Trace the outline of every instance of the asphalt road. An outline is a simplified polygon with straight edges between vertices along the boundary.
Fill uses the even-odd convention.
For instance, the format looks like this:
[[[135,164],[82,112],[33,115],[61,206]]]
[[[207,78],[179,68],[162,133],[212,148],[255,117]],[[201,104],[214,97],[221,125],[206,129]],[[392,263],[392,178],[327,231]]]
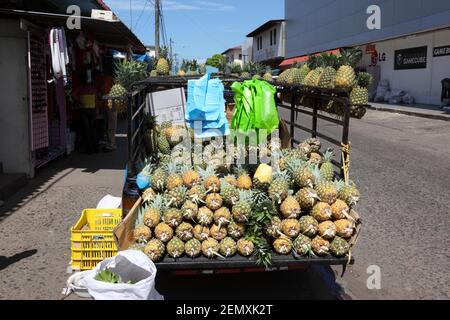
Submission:
[[[369,111],[364,120],[353,120],[351,126],[352,155],[351,176],[359,185],[363,198],[357,209],[363,220],[362,233],[354,251],[356,264],[348,269],[344,277],[340,278],[341,269],[313,268],[304,272],[269,273],[245,275],[211,275],[177,278],[160,273],[157,279],[157,289],[169,299],[217,298],[292,299],[450,299],[450,285],[447,272],[450,266],[448,233],[450,228],[449,208],[450,170],[450,127],[448,122],[418,118],[375,111]],[[76,155],[68,159],[63,159],[41,171],[38,176],[0,208],[0,299],[62,299],[61,292],[67,278],[66,269],[70,260],[70,226],[74,224],[83,208],[92,207],[106,194],[120,195],[125,159],[125,153],[118,152],[110,154]],[[366,284],[368,266],[379,266],[381,273],[381,290],[368,290]],[[319,123],[319,130],[325,133],[339,131],[336,126]],[[125,139],[118,139],[124,147]]]

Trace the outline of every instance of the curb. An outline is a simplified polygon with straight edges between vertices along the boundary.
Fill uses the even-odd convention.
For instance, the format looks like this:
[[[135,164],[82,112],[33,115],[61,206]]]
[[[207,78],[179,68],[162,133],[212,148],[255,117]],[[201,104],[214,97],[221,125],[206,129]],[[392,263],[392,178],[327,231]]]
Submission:
[[[418,117],[436,120],[449,121],[450,123],[450,117],[439,115],[428,114],[411,111],[396,109],[387,108],[370,106],[371,107],[367,107],[368,109],[378,111],[394,113],[401,114]]]

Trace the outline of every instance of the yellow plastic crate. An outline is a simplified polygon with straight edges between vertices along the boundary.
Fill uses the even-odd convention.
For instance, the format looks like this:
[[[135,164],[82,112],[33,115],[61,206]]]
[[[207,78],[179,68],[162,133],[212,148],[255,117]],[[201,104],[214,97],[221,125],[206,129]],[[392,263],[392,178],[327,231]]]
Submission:
[[[107,258],[111,258],[117,254],[118,250],[114,241],[113,230],[122,220],[122,209],[85,209],[77,223],[71,229],[71,235],[72,269],[76,271],[89,270],[93,269],[98,263]]]

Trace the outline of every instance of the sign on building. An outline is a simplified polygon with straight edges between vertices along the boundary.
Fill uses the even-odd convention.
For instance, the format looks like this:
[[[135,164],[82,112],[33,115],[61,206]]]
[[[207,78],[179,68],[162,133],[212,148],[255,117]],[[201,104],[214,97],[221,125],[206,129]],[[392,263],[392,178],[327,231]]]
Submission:
[[[446,56],[450,56],[450,45],[447,46],[437,47],[433,49],[433,56],[436,57]]]
[[[400,50],[395,51],[395,61],[394,70],[423,69],[427,68],[427,56],[428,50],[427,46],[422,46],[424,47],[419,47]]]

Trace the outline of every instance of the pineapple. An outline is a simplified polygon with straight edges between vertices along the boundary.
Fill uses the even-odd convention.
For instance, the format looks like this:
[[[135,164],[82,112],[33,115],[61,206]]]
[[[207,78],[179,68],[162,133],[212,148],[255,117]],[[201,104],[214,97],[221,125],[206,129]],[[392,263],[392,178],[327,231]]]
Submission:
[[[297,254],[303,256],[311,253],[312,251],[312,246],[310,238],[306,236],[301,234],[294,240],[293,244],[293,248]]]
[[[324,88],[333,89],[335,85],[334,82],[337,73],[336,70],[332,67],[326,67],[322,73],[319,80],[318,85],[319,87]]]
[[[172,190],[178,187],[184,186],[183,185],[183,180],[179,173],[179,169],[177,165],[173,163],[169,163],[167,166],[167,170],[168,176],[166,182],[167,186],[167,190],[171,191]]]
[[[300,85],[304,83],[303,82],[305,78],[309,73],[311,71],[307,65],[305,64],[299,68],[294,68],[291,72],[288,79],[288,83],[296,85]]]
[[[151,177],[152,188],[153,188],[157,191],[161,192],[165,190],[166,189],[167,181],[167,175],[166,171],[162,168],[159,168],[154,171],[152,176]]]
[[[170,69],[169,62],[164,58],[160,58],[157,63],[156,68],[157,74],[160,76],[167,76],[169,75]]]
[[[231,213],[229,209],[225,207],[223,207],[215,211],[214,216],[214,221],[219,227],[222,226],[228,226],[228,225],[231,221],[231,217],[232,219]]]
[[[343,201],[339,199],[331,206],[332,212],[332,216],[334,220],[338,220],[345,219],[349,218],[349,206]]]
[[[228,237],[225,237],[220,243],[219,252],[225,257],[230,257],[235,255],[237,250],[237,244],[232,238]]]
[[[142,194],[142,196],[141,196],[145,204],[146,203],[152,201],[156,196],[156,195],[155,191],[151,188],[147,188]]]
[[[309,86],[318,86],[322,73],[323,75],[324,69],[325,68],[320,67],[313,70],[305,77],[304,81],[304,85]]]
[[[166,248],[167,250],[168,255],[174,258],[178,258],[182,256],[183,255],[185,250],[185,246],[183,241],[177,237],[173,237],[168,243]]]
[[[171,227],[174,228],[178,227],[182,222],[183,220],[183,216],[182,211],[176,208],[169,208],[163,215],[163,221]]]
[[[285,84],[287,81],[289,77],[291,72],[292,72],[292,69],[288,69],[284,71],[278,76],[277,81],[277,82],[281,84]]]
[[[240,77],[243,79],[251,79],[251,74],[249,72],[245,71],[241,73]]]
[[[197,216],[198,210],[198,206],[196,203],[189,200],[187,200],[183,205],[181,209],[182,213],[184,218],[188,220],[195,220],[193,219]]]
[[[176,229],[176,236],[182,240],[183,241],[187,241],[191,240],[194,236],[193,235],[193,227],[190,223],[184,222],[183,221]]]
[[[237,245],[237,249],[240,255],[246,257],[251,256],[253,253],[255,249],[253,242],[249,240],[242,238],[238,240]]]
[[[320,154],[315,152],[311,152],[309,155],[309,160],[311,164],[315,165],[319,165],[319,166],[323,163],[323,159],[321,155]]]
[[[193,186],[188,192],[188,196],[191,201],[197,204],[206,200],[207,193],[203,186],[204,185],[195,185],[197,186]]]
[[[239,195],[240,200],[232,207],[232,213],[233,217],[236,222],[243,223],[248,221],[252,213],[252,207],[251,202],[252,196],[252,192],[248,191],[240,191],[240,197]]]
[[[192,239],[185,243],[185,252],[187,256],[191,258],[195,258],[199,256],[201,254],[202,250],[202,245],[200,241],[196,239]]]
[[[143,251],[153,262],[157,262],[163,258],[165,251],[165,247],[164,243],[157,239],[152,239],[145,247]]]
[[[171,127],[163,130],[164,135],[165,135],[167,140],[169,144],[172,148],[176,146],[182,142],[183,140],[183,130],[179,128]]]
[[[285,255],[289,254],[292,250],[292,243],[290,240],[283,238],[279,238],[274,241],[273,245],[275,252],[279,253],[277,254]]]
[[[199,170],[200,175],[203,180],[204,186],[206,190],[206,192],[210,192],[219,193],[221,188],[221,183],[219,178],[218,178],[214,169],[212,166],[207,166],[206,170],[200,169]]]
[[[269,224],[265,227],[265,231],[264,229],[266,235],[272,238],[278,238],[283,234],[281,230],[282,228],[282,223],[281,219],[277,216],[273,216]]]
[[[201,178],[199,174],[199,173],[192,169],[189,165],[186,165],[182,167],[181,171],[183,175],[183,179],[184,185],[188,188],[192,188],[192,187],[201,183]]]
[[[294,238],[298,236],[300,232],[300,224],[298,220],[294,219],[287,219],[282,221],[281,226],[282,233],[286,236],[290,238]]]
[[[155,237],[164,243],[166,243],[172,239],[174,234],[173,230],[170,226],[163,222],[162,222],[155,227]]]
[[[204,206],[199,209],[198,212],[196,219],[200,225],[204,226],[208,226],[211,225],[214,219],[214,214],[208,207]]]
[[[239,239],[244,236],[245,232],[245,224],[241,223],[238,223],[233,220],[231,220],[228,226],[227,232],[229,236],[233,237],[235,239]]]
[[[135,223],[135,227],[133,231],[133,238],[135,242],[140,243],[145,243],[151,239],[152,235],[151,229],[144,224],[144,221],[145,211],[141,209],[143,208],[139,208],[137,218]]]
[[[348,245],[347,241],[340,237],[335,237],[333,241],[331,242],[330,246],[330,250],[333,255],[337,257],[340,257],[345,255],[349,252],[350,248],[349,243]]]
[[[254,188],[263,190],[267,190],[270,185],[272,181],[272,167],[266,164],[261,164],[257,169],[254,175],[253,180],[253,184]]]
[[[334,175],[334,169],[333,165],[331,161],[333,157],[333,153],[332,150],[328,150],[324,155],[322,164],[320,167],[320,173],[324,180],[327,181],[333,181]]]
[[[310,164],[306,163],[301,160],[297,158],[292,158],[286,162],[286,166],[287,170],[292,177],[294,181],[296,186],[300,188],[308,188],[306,187],[312,188],[314,185],[314,177],[313,170]]]
[[[112,109],[114,105],[116,109],[119,112],[124,112],[126,109],[126,100],[125,100],[127,93],[127,91],[121,84],[117,83],[112,86],[112,87],[108,95],[112,97],[117,99],[112,100],[108,100],[108,109]]]
[[[311,216],[304,216],[299,219],[300,224],[300,231],[302,234],[311,238],[315,236],[318,232],[319,226],[319,224],[317,220]]]
[[[171,151],[170,145],[168,140],[166,136],[164,134],[160,134],[158,137],[157,141],[158,143],[158,149],[162,154],[169,155]]]
[[[239,192],[237,188],[233,185],[228,183],[224,178],[221,183],[221,190],[220,194],[223,200],[224,204],[225,204],[229,206],[233,206],[239,199]]]
[[[310,145],[311,149],[311,152],[319,152],[321,148],[321,141],[319,139],[315,138],[310,138],[304,141],[304,142]]]
[[[223,204],[223,200],[219,193],[212,193],[208,195],[207,196],[205,202],[206,206],[210,209],[214,211],[219,209],[221,208]]]
[[[150,73],[150,77],[158,77],[158,73],[157,70],[152,70]]]
[[[352,207],[356,205],[359,202],[360,198],[360,193],[356,186],[353,182],[348,183],[348,184],[343,181],[338,181],[337,184],[338,194],[338,198],[346,202],[348,206]]]
[[[331,240],[335,237],[336,233],[336,227],[334,223],[330,221],[326,221],[319,224],[319,235],[323,238],[327,240]]]
[[[213,224],[210,229],[210,237],[214,238],[215,240],[220,241],[224,239],[227,235],[227,228],[225,227],[221,227],[217,225]]]
[[[300,205],[294,196],[288,196],[290,197],[286,198],[280,206],[280,210],[284,218],[289,219],[295,219],[300,215],[301,209]]]
[[[145,243],[135,243],[131,245],[128,249],[129,250],[135,250],[139,251],[144,252],[144,250],[147,244]]]
[[[371,74],[364,72],[360,72],[357,77],[357,86],[353,88],[352,93],[351,91],[350,97],[351,105],[367,105],[369,102],[369,93],[368,88],[371,84],[373,81],[373,77]]]
[[[164,131],[166,129],[173,127],[173,125],[172,121],[165,121],[161,123],[161,130]]]
[[[295,196],[302,209],[312,209],[316,203],[317,203],[319,198],[316,190],[315,190],[311,188],[304,188],[299,190]]]
[[[263,76],[263,80],[267,81],[268,82],[272,82],[273,80],[273,78],[270,68],[269,69],[268,68]]]
[[[166,196],[168,201],[167,206],[170,207],[180,208],[184,204],[187,199],[187,188],[183,186],[184,187],[177,187],[174,189],[168,192]]]
[[[144,225],[138,225],[133,231],[133,238],[135,242],[145,243],[151,239],[152,233],[150,228]]]
[[[320,171],[317,165],[313,173],[315,178],[315,190],[316,190],[321,201],[331,205],[337,200],[338,196],[338,190],[335,183],[325,180]],[[330,215],[331,213],[331,207],[330,209]]]
[[[291,68],[291,71],[289,75],[286,80],[286,83],[291,85],[294,84],[294,79],[296,79],[300,78],[300,69],[293,67],[295,68]]]
[[[208,227],[207,226],[197,225],[196,225],[193,230],[194,237],[199,241],[204,241],[209,238],[210,234],[210,231]]]
[[[220,245],[218,241],[212,238],[208,238],[202,242],[202,253],[208,258],[212,258],[218,255],[219,255]]]
[[[240,166],[237,170],[237,175],[236,186],[241,189],[248,190],[250,190],[252,187],[252,180],[248,174],[248,172],[241,167]]]
[[[322,202],[320,202],[315,205],[311,211],[311,216],[319,222],[323,222],[331,219],[332,215],[332,211],[331,207],[328,203]]]
[[[280,171],[275,174],[274,179],[270,185],[268,190],[268,194],[271,199],[279,204],[280,204],[288,197],[289,189],[289,183],[288,181],[290,180],[289,176],[286,171]]]
[[[317,255],[321,256],[326,255],[329,253],[330,247],[330,243],[326,240],[319,236],[317,236],[312,240],[311,244],[313,252]]]
[[[353,221],[346,219],[342,219],[334,222],[334,223],[336,227],[336,234],[340,237],[341,237],[345,239],[351,238],[354,232],[354,230],[355,226]]]
[[[362,57],[362,51],[357,48],[345,51],[341,54],[340,61],[341,66],[338,70],[335,79],[335,86],[338,88],[351,88],[355,86],[356,82],[356,77],[354,67],[358,64]]]
[[[230,174],[226,176],[225,175],[224,179],[226,183],[232,186],[236,186],[236,177],[234,175]]]
[[[164,209],[164,199],[161,195],[157,195],[148,208],[146,208],[144,216],[144,223],[147,227],[152,228],[156,227],[161,221],[161,209]]]

